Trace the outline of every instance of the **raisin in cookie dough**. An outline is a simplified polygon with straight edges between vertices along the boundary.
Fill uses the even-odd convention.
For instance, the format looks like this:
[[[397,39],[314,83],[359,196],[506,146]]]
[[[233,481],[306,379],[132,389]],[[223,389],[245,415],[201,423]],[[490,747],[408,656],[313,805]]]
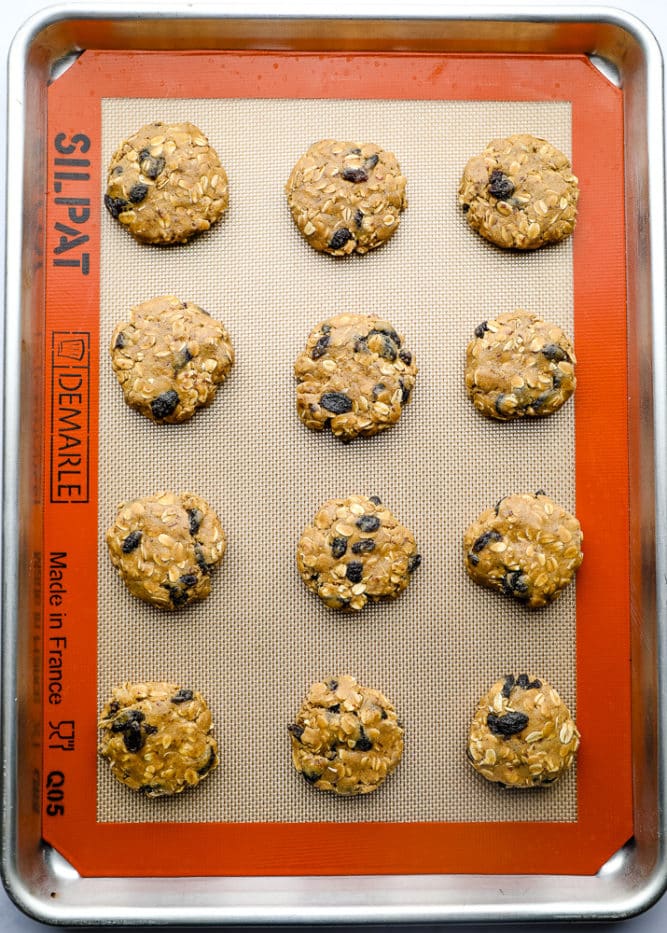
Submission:
[[[362,254],[381,245],[393,235],[399,226],[400,215],[407,205],[405,193],[406,182],[395,156],[371,143],[343,142],[327,139],[314,143],[294,166],[286,185],[288,204],[298,230],[313,248],[337,256],[349,255],[354,252]]]
[[[552,686],[543,679],[524,673],[517,676],[509,675],[495,683],[479,702],[469,730],[467,756],[474,769],[489,781],[516,788],[527,788],[555,783],[571,766],[579,748],[580,735],[568,709]]]
[[[369,793],[377,789],[400,762],[403,750],[403,731],[391,702],[378,690],[360,685],[351,675],[344,675],[312,685],[293,723],[289,725],[293,764],[308,783],[321,790],[349,796]]]
[[[169,295],[148,300],[132,308],[129,322],[120,322],[113,332],[110,349],[113,369],[129,406],[156,422],[179,423],[190,419],[198,408],[207,406],[212,402],[218,387],[226,380],[234,361],[234,350],[225,327],[197,305]]]
[[[172,124],[154,122],[143,127],[123,142],[113,155],[108,169],[107,186],[104,202],[108,211],[139,241],[152,244],[184,243],[193,236],[207,230],[222,216],[228,205],[228,180],[218,156],[200,129],[188,122]]]
[[[521,309],[499,315],[495,320],[483,321],[475,330],[475,335],[468,345],[465,375],[466,389],[476,409],[489,418],[506,421],[524,417],[542,417],[554,413],[570,398],[576,387],[575,367],[576,359],[571,342],[558,326],[542,321],[536,314]]]
[[[218,765],[217,744],[212,735],[211,712],[200,692],[165,682],[142,683],[124,683],[116,686],[100,714],[99,727],[101,731],[99,754],[108,761],[113,776],[128,787],[149,797],[156,797],[177,794],[189,787],[194,787]]]
[[[583,536],[578,520],[541,491],[534,494],[515,494],[504,497],[492,508],[486,509],[468,529],[464,535],[465,565],[468,573],[475,582],[513,597],[532,609],[543,607],[555,600],[571,582],[583,559],[582,546]]]
[[[481,154],[470,159],[465,167],[459,190],[458,200],[472,229],[497,246],[525,250],[535,249],[567,238],[574,231],[579,193],[578,181],[566,156],[546,140],[527,134],[517,134],[504,139],[493,139]]]
[[[399,523],[390,510],[383,506],[379,498],[354,495],[347,498],[331,499],[324,503],[302,534],[297,550],[297,566],[303,582],[330,608],[357,611],[368,603],[397,597],[409,584],[411,575],[421,562],[413,534]]]
[[[162,492],[121,504],[113,524],[105,534],[111,560],[123,582],[134,596],[161,609],[175,610],[192,602],[205,599],[211,591],[211,569],[222,560],[226,547],[226,537],[217,515],[205,500],[191,493]]]
[[[304,352],[296,360],[294,371],[297,382],[297,413],[302,422],[312,430],[321,431],[329,427],[333,435],[347,442],[358,436],[372,436],[390,427],[400,419],[403,408],[410,399],[418,370],[412,354],[403,344],[403,339],[389,323],[375,316],[348,313],[332,317],[310,332]]]

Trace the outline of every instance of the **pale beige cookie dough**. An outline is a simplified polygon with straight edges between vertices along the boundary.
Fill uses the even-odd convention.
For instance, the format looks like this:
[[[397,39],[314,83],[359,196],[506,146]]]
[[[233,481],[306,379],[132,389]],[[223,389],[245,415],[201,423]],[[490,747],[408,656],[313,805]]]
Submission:
[[[111,560],[123,582],[134,596],[161,609],[174,610],[208,596],[211,588],[210,572],[222,560],[226,547],[226,537],[217,515],[205,500],[191,493],[161,492],[121,504],[113,524],[105,534]]]
[[[480,700],[469,730],[467,756],[475,770],[490,781],[516,788],[526,788],[552,784],[571,767],[579,747],[580,735],[568,709],[552,686],[543,678],[523,673],[515,677],[511,674],[497,681]]]
[[[228,183],[226,174],[215,151],[199,128],[188,122],[172,124],[154,122],[143,127],[119,145],[110,162],[104,203],[111,216],[117,219],[139,241],[154,244],[183,243],[194,235],[207,230],[221,217],[228,205]]]
[[[468,345],[465,379],[468,394],[478,411],[490,418],[506,421],[524,417],[542,417],[554,413],[570,398],[576,387],[575,367],[576,359],[571,342],[558,326],[542,321],[536,314],[523,310],[516,310],[482,322],[475,330],[475,335]]]
[[[115,687],[100,714],[99,727],[101,731],[99,754],[108,761],[112,775],[128,787],[149,797],[156,797],[180,793],[188,787],[194,787],[218,765],[217,745],[212,735],[211,714],[205,700],[199,692],[164,682],[141,683],[124,683]]]
[[[579,193],[578,181],[566,156],[546,140],[527,134],[518,134],[502,139],[492,140],[480,155],[470,159],[465,167],[459,190],[458,200],[472,229],[491,242],[504,248],[533,249],[562,240],[574,231]]]
[[[329,427],[333,435],[347,442],[358,436],[371,436],[390,427],[398,421],[404,407],[410,399],[418,370],[411,351],[404,346],[403,340],[390,323],[375,316],[346,313],[331,318],[316,327],[309,335],[304,352],[296,359],[294,371],[297,382],[297,414],[310,430],[321,431]]]
[[[403,731],[391,702],[378,690],[360,685],[351,675],[342,675],[312,685],[293,723],[289,725],[293,764],[308,783],[321,790],[349,796],[369,793],[377,789],[400,762],[403,750]]]
[[[234,350],[225,327],[197,305],[169,295],[148,300],[132,308],[129,322],[120,322],[113,332],[110,349],[113,369],[122,388],[127,404],[152,420],[159,422],[180,423],[190,419],[196,410],[211,403],[218,387],[226,380],[234,361]]]
[[[545,606],[554,600],[572,580],[583,559],[582,546],[583,536],[578,520],[540,490],[534,494],[515,494],[504,497],[492,508],[486,509],[468,529],[464,537],[465,564],[467,572],[475,582],[513,597],[532,609]]]
[[[367,252],[388,240],[398,228],[401,212],[408,205],[405,194],[406,180],[394,155],[371,143],[344,142],[328,139],[314,143],[294,166],[286,185],[288,204],[294,221],[299,231],[314,249],[338,256]]]
[[[297,547],[297,566],[303,582],[330,608],[357,611],[363,609],[367,603],[396,597],[408,586],[413,572],[421,563],[413,533],[401,525],[389,509],[383,506],[379,498],[354,495],[347,498],[331,499],[322,505],[311,524],[305,528]]]

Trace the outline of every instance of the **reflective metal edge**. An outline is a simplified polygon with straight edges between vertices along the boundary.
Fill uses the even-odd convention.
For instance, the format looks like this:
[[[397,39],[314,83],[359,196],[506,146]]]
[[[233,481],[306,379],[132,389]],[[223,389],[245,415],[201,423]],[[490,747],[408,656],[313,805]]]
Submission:
[[[667,886],[665,780],[667,760],[664,732],[667,708],[667,392],[665,316],[665,216],[662,63],[659,47],[648,29],[630,14],[606,8],[551,8],[546,12],[534,6],[440,8],[426,2],[409,7],[387,0],[371,15],[362,15],[350,0],[339,0],[335,17],[312,10],[312,3],[294,1],[277,4],[259,2],[160,7],[150,4],[75,4],[50,8],[30,19],[15,37],[9,60],[8,168],[7,217],[12,219],[6,250],[7,277],[5,322],[2,617],[3,878],[9,894],[25,912],[46,923],[74,925],[276,923],[514,922],[555,919],[615,919],[630,916],[650,906]],[[25,199],[39,179],[24,170],[29,134],[41,112],[28,90],[44,90],[53,61],[100,38],[131,34],[143,48],[160,41],[160,26],[179,23],[195,42],[199,24],[206,24],[207,48],[214,34],[224,48],[225,35],[238,35],[242,23],[252,49],[253,24],[270,47],[288,48],[291,35],[304,44],[340,40],[342,23],[346,47],[367,48],[370,22],[374,25],[373,49],[405,47],[402,39],[411,35],[417,49],[436,25],[446,26],[455,43],[465,38],[465,49],[539,51],[556,24],[562,37],[585,27],[565,50],[602,55],[618,67],[627,100],[626,120],[638,134],[627,149],[626,186],[628,209],[629,308],[639,311],[629,330],[630,342],[638,325],[636,357],[644,364],[631,376],[639,397],[630,402],[637,419],[633,457],[643,498],[637,504],[644,584],[635,607],[638,630],[632,644],[641,648],[646,634],[650,648],[635,660],[650,672],[652,689],[634,694],[635,720],[644,723],[656,775],[642,808],[643,759],[634,747],[637,839],[614,855],[595,877],[433,875],[349,878],[194,878],[188,879],[82,878],[35,835],[18,836],[26,802],[17,774],[18,752],[26,738],[18,702],[23,658],[19,656],[19,556],[15,529],[20,528],[21,374],[14,363],[20,356],[26,309],[36,297],[27,272],[35,235],[23,221]],[[640,338],[649,341],[650,366],[640,347]]]

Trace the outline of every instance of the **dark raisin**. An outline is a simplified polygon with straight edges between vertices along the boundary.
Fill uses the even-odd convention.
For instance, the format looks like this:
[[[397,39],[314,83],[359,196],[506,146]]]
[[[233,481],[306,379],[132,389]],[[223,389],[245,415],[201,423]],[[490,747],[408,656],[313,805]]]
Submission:
[[[131,722],[123,732],[123,742],[128,752],[132,753],[136,753],[140,751],[144,744],[144,737],[140,724],[136,722]]]
[[[134,709],[127,709],[111,724],[111,731],[114,733],[121,733],[133,723],[139,724],[144,721],[145,717],[142,711]]]
[[[338,392],[329,392],[323,394],[320,399],[320,403],[323,408],[335,414],[343,414],[351,411],[353,407],[352,401],[346,393]]]
[[[494,407],[497,413],[503,418],[506,414],[503,408],[507,396],[501,393],[496,398]]]
[[[522,570],[516,570],[514,571],[508,571],[502,581],[503,590],[506,594],[514,596],[520,599],[529,597],[529,588],[524,574]]]
[[[347,167],[341,173],[341,179],[354,183],[359,183],[368,181],[368,173],[362,168],[357,168]]]
[[[531,401],[530,406],[534,410],[538,411],[548,402],[553,398],[553,388],[542,393],[533,400]]]
[[[142,532],[139,530],[131,531],[122,542],[121,549],[123,553],[130,553],[137,548],[142,538]]]
[[[311,784],[314,784],[320,779],[321,775],[315,773],[309,774],[304,771],[301,772],[306,781]]]
[[[315,345],[311,353],[311,358],[314,360],[323,356],[330,342],[330,336],[326,334],[320,338]]]
[[[354,221],[356,228],[360,228],[362,224],[364,216],[363,212],[358,208],[354,216]]]
[[[468,562],[474,567],[478,566],[480,560],[478,556],[472,553],[468,553],[467,558]]]
[[[368,334],[368,338],[376,334],[379,334],[388,337],[396,346],[401,347],[401,340],[397,332],[392,327],[380,327],[371,329]]]
[[[502,696],[506,699],[509,699],[512,690],[515,684],[515,679],[512,674],[508,674],[505,678],[505,682],[501,691]]]
[[[489,330],[487,321],[486,320],[477,325],[474,331],[474,335],[478,338],[482,338],[485,332]]]
[[[146,724],[143,726],[145,735],[157,734],[158,730],[157,726],[150,724]]]
[[[335,250],[342,249],[349,240],[354,238],[349,229],[345,228],[341,228],[336,230],[329,243],[329,248]]]
[[[530,681],[528,676],[526,673],[522,673],[517,677],[516,684],[524,690],[533,689],[538,689],[542,687],[542,682],[538,679],[533,680],[535,681]]]
[[[361,155],[361,149],[357,147],[350,150],[350,154],[359,155]]]
[[[174,586],[169,582],[162,584],[168,592],[171,603],[176,608],[180,608],[188,602],[189,596],[186,590]]]
[[[517,712],[508,712],[502,716],[498,716],[493,713],[489,713],[487,720],[487,725],[490,731],[495,735],[508,738],[522,731],[528,724],[529,720],[528,716],[523,713]]]
[[[369,497],[369,501],[370,501],[376,505],[381,505],[381,500],[379,496],[374,495]]]
[[[371,533],[377,531],[380,527],[380,519],[375,515],[364,514],[356,521],[356,525],[363,533]]]
[[[408,572],[412,573],[420,566],[422,562],[422,558],[420,554],[415,554],[409,558],[408,565]]]
[[[367,337],[356,336],[354,344],[354,352],[359,352],[366,353],[370,352],[367,345],[366,341]]]
[[[180,399],[176,391],[172,389],[161,394],[151,401],[150,405],[153,416],[158,420],[164,419],[169,416],[174,412],[180,401]]]
[[[360,737],[356,742],[354,746],[354,750],[363,751],[368,751],[372,749],[373,745],[371,741],[366,734],[362,725],[360,728]]]
[[[403,379],[399,379],[399,383],[401,390],[401,403],[402,405],[406,404],[409,400],[411,392],[411,389],[405,385]]]
[[[346,553],[348,541],[346,537],[341,536],[339,537],[335,537],[331,543],[332,556],[337,559],[342,557]]]
[[[128,197],[131,203],[139,203],[144,200],[148,192],[148,186],[142,183],[137,183],[130,189]]]
[[[498,532],[494,530],[491,530],[484,533],[476,539],[472,547],[473,552],[478,553],[493,542],[502,540],[502,535]]]
[[[216,755],[215,750],[211,745],[209,752],[209,756],[207,761],[201,768],[197,769],[197,773],[201,776],[206,775],[212,768],[216,762]]]
[[[124,348],[126,344],[125,335],[122,331],[117,336],[114,346],[115,349],[120,349]]]
[[[467,213],[470,209],[470,204],[467,203],[463,203],[462,205],[462,209],[464,213]]]
[[[113,715],[113,714],[117,713],[120,708],[120,704],[115,700],[110,702],[108,707],[109,711],[109,715]]]
[[[387,711],[383,708],[381,708],[381,718],[382,720],[386,720],[388,717]]]
[[[287,728],[291,735],[293,735],[299,742],[304,731],[304,727],[298,724],[294,723],[295,724],[289,724]]]
[[[331,325],[327,323],[324,323],[320,328],[323,334],[327,334],[331,332]]]
[[[406,366],[410,366],[412,362],[412,356],[411,352],[403,348],[399,353],[399,358]]]
[[[379,160],[378,154],[373,154],[365,160],[364,166],[367,171],[371,171],[377,164]]]
[[[175,695],[170,698],[172,703],[178,704],[190,701],[194,698],[194,694],[192,690],[187,688],[181,688]]]
[[[337,703],[332,706],[327,708],[328,712],[336,714],[340,712],[340,704]]]
[[[353,553],[358,554],[372,551],[375,547],[375,540],[367,538],[354,543],[351,549]]]
[[[144,175],[152,180],[156,179],[160,173],[164,170],[165,162],[164,158],[160,156],[156,157],[151,156],[149,150],[144,150],[139,154],[141,171]]]
[[[122,198],[115,198],[105,193],[104,198],[104,203],[106,208],[113,218],[118,218],[119,214],[125,211],[128,206],[128,202]]]
[[[210,574],[211,566],[206,561],[204,553],[200,545],[196,544],[194,549],[195,557],[196,562],[203,574],[207,575]]]
[[[363,575],[363,564],[358,561],[352,561],[347,565],[346,572],[346,577],[352,584],[361,582]]]
[[[559,346],[555,344],[548,344],[543,348],[541,352],[548,360],[556,362],[570,361],[570,357],[565,350],[564,350]]]
[[[187,511],[189,522],[189,533],[194,536],[198,531],[203,519],[203,513],[197,508],[187,509]]]
[[[333,692],[335,692],[338,688],[339,684],[337,680],[333,679],[326,684],[326,685],[329,690]]]
[[[542,489],[538,489],[534,494],[535,497],[542,496],[546,496],[546,492]]]
[[[499,170],[494,170],[489,177],[489,184],[488,186],[489,194],[499,200],[505,200],[513,194],[515,187],[509,177]]]
[[[397,358],[397,353],[396,346],[391,338],[384,336],[379,352],[380,357],[389,361],[394,362]]]
[[[180,350],[175,363],[174,367],[177,371],[181,369],[194,358],[186,346]]]
[[[182,575],[179,579],[179,581],[185,588],[190,588],[195,586],[197,582],[197,575],[190,573]]]
[[[372,392],[373,400],[377,400],[380,395],[385,391],[386,387],[385,383],[377,383],[373,388]]]

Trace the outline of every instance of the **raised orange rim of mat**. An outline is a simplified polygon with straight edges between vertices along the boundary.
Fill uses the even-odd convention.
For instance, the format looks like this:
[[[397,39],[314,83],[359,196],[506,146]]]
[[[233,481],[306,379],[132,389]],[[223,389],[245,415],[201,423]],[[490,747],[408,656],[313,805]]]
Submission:
[[[458,873],[593,874],[633,833],[630,730],[629,551],[626,309],[622,95],[583,56],[201,52],[87,52],[49,88],[47,152],[48,163],[46,253],[43,552],[42,614],[44,655],[43,836],[85,876],[280,875]],[[572,109],[572,161],[582,189],[574,248],[575,335],[579,384],[588,387],[577,395],[575,420],[577,514],[585,531],[586,558],[577,585],[577,721],[584,738],[578,762],[578,821],[571,823],[96,823],[96,592],[100,213],[102,209],[101,106],[102,97],[300,98],[570,101]],[[604,399],[604,430],[600,430],[599,411]],[[332,852],[345,850],[345,858],[331,859]]]

